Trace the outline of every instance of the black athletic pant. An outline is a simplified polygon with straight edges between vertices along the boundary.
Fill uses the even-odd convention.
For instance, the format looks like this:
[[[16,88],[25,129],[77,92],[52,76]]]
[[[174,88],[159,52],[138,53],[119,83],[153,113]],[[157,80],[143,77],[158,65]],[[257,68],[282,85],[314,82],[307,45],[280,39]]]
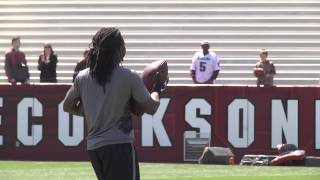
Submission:
[[[98,180],[140,180],[139,168],[138,161],[136,157],[136,153],[133,144],[129,143],[123,144],[117,144],[104,146],[94,150],[89,150],[88,153],[91,160],[91,163],[97,176]]]

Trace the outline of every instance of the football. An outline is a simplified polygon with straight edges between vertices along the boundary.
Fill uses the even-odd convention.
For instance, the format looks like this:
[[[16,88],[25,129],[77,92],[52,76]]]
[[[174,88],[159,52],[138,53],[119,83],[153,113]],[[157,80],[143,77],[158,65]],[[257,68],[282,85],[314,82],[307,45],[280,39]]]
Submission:
[[[141,77],[145,85],[145,86],[150,93],[156,81],[155,76],[158,71],[159,75],[159,78],[160,82],[164,82],[163,83],[168,80],[168,68],[167,61],[163,60],[157,60],[159,61],[155,61],[145,67],[141,75]]]
[[[257,77],[263,76],[264,74],[264,70],[261,68],[256,68],[254,71],[254,75]]]

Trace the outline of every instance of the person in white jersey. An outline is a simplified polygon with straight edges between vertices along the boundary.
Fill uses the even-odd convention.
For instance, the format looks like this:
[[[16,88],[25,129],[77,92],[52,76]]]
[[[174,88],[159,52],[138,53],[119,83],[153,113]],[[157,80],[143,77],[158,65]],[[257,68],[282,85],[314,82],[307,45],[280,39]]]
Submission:
[[[194,83],[199,84],[213,84],[215,79],[217,78],[220,70],[220,64],[218,56],[214,53],[215,52],[209,51],[210,47],[210,45],[208,41],[203,41],[201,44],[202,51],[196,52],[193,57],[192,59],[192,63],[190,69],[190,74]]]

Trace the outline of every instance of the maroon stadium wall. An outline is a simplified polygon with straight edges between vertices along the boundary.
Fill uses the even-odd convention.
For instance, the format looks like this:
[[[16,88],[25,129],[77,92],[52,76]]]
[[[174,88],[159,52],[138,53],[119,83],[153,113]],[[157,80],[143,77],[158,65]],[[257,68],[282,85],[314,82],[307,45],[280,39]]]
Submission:
[[[211,134],[211,146],[217,146],[230,147],[239,159],[245,154],[276,154],[275,145],[284,142],[296,144],[301,149],[306,150],[307,154],[320,156],[320,87],[275,87],[267,88],[224,86],[170,86],[161,99],[161,105],[157,113],[153,116],[145,115],[141,118],[134,118],[134,123],[137,149],[140,161],[157,162],[183,162],[183,136],[186,131],[194,131]],[[88,160],[85,148],[85,124],[83,118],[70,115],[62,110],[63,99],[69,85],[28,85],[14,86],[0,85],[0,159],[21,160]]]

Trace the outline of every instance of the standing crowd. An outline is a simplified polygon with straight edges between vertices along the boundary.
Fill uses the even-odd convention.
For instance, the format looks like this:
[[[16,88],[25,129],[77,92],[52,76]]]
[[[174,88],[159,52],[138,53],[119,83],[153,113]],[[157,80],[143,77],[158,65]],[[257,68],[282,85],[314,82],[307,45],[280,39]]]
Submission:
[[[201,46],[202,50],[195,53],[192,59],[192,63],[190,69],[190,75],[192,79],[195,84],[213,84],[217,78],[219,74],[220,70],[220,61],[218,55],[214,52],[210,51],[210,45],[208,41],[202,41]],[[260,60],[258,61],[253,69],[253,74],[257,79],[256,83],[258,87],[263,86],[267,87],[274,86],[273,81],[276,71],[274,64],[271,61],[267,60],[268,56],[268,52],[264,48],[260,52]]]
[[[192,59],[190,70],[190,76],[195,84],[213,84],[218,77],[220,70],[220,61],[218,55],[214,52],[210,50],[210,43],[207,41],[202,41],[201,46],[202,50],[195,53]],[[5,52],[5,70],[8,80],[11,84],[15,84],[18,82],[25,84],[30,83],[30,76],[26,58],[24,53],[20,49],[21,44],[20,37],[12,37],[12,47]],[[57,83],[57,73],[56,73],[58,58],[53,49],[52,45],[48,43],[44,43],[43,52],[39,55],[38,64],[38,69],[40,72],[40,82],[45,83]],[[256,64],[253,70],[253,74],[257,79],[256,83],[258,87],[263,86],[274,86],[273,80],[276,73],[275,66],[271,61],[267,60],[268,56],[268,52],[263,48],[260,52],[260,60]],[[79,62],[77,64],[74,70],[73,79],[74,80],[78,73],[88,67],[88,63],[86,57],[90,51],[87,48],[83,53],[83,59]]]

